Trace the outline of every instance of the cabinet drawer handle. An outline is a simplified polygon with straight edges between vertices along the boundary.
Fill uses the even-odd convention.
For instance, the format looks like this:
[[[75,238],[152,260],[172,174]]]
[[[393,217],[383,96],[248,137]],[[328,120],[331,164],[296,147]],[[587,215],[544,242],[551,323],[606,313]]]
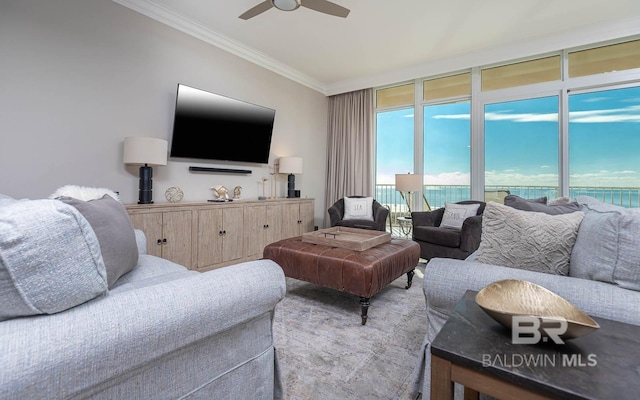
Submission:
[[[223,231],[221,231],[223,230],[219,231],[219,236],[222,236],[223,235]]]
[[[162,239],[158,239],[157,241],[157,245],[162,245]]]
[[[165,237],[162,242],[163,245],[166,245],[167,244],[167,240]]]

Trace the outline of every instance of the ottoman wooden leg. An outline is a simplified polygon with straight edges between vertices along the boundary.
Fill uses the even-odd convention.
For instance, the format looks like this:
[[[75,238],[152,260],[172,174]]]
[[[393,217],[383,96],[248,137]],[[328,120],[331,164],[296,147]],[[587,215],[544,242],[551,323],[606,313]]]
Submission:
[[[368,309],[370,305],[370,298],[361,297],[360,299],[361,309],[361,317],[362,319],[361,324],[364,325],[366,324],[368,316],[367,317],[368,311]]]
[[[410,270],[412,271],[407,272],[407,279],[408,277],[407,285],[405,288],[405,289],[409,289],[412,285],[412,280],[415,273],[414,270]]]

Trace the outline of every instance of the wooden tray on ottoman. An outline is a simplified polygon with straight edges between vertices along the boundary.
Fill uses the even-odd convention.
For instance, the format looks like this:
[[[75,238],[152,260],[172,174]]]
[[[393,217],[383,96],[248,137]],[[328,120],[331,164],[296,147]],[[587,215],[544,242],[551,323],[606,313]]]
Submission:
[[[308,243],[344,248],[357,251],[363,251],[381,244],[386,243],[391,241],[391,234],[387,232],[338,226],[334,227],[306,233],[302,234],[302,241]]]

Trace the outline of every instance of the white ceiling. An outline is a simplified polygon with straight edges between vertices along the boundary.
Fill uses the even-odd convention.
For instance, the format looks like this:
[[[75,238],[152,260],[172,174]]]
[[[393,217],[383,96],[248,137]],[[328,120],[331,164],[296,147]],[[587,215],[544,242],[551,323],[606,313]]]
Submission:
[[[640,0],[334,0],[337,4],[352,10],[346,19],[326,15],[306,8],[285,12],[273,8],[249,20],[242,20],[237,17],[263,0],[112,0],[240,56],[328,95],[392,83],[414,78],[518,58],[601,41],[640,34]]]

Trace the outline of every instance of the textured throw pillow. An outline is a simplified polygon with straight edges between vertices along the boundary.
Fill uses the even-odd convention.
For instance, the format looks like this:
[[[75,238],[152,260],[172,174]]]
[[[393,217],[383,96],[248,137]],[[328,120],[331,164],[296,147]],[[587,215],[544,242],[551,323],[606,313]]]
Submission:
[[[110,189],[104,188],[73,185],[66,185],[59,188],[48,197],[51,199],[55,199],[59,197],[70,197],[85,201],[103,198],[102,197],[106,194],[115,199],[119,200],[118,194]]]
[[[548,198],[544,197],[533,199],[526,199],[513,195],[507,195],[504,200],[504,204],[513,208],[525,211],[539,212],[554,215],[570,213],[581,210],[581,206],[577,202],[573,202],[565,204],[558,204],[550,205],[546,204]]]
[[[624,288],[633,290],[640,291],[640,209],[629,209],[604,203],[594,198],[583,196],[576,199],[585,206],[585,213],[571,257],[570,275],[581,278],[594,280],[616,284]]]
[[[97,237],[86,219],[74,208],[58,201],[44,199],[40,200],[19,200],[0,206],[0,321],[17,317],[60,312],[90,300],[106,292],[107,288],[106,272]]]
[[[463,204],[451,203],[445,202],[445,209],[440,227],[444,228],[461,229],[465,219],[476,215],[481,204]]]
[[[476,256],[476,261],[486,263],[534,271],[563,275],[568,275],[570,258],[576,239],[579,226],[585,214],[581,211],[567,214],[555,215],[528,212],[491,202],[487,204],[483,216],[481,241]]]
[[[360,198],[346,197],[344,199],[344,207],[345,209],[344,213],[343,220],[366,220],[373,221],[373,197],[364,197]]]
[[[102,198],[96,200],[84,201],[68,197],[61,197],[57,199],[76,208],[86,219],[93,229],[98,239],[106,270],[109,288],[111,288],[118,278],[131,270],[137,265],[139,253],[137,247],[133,225],[124,207],[120,202],[105,194]]]

